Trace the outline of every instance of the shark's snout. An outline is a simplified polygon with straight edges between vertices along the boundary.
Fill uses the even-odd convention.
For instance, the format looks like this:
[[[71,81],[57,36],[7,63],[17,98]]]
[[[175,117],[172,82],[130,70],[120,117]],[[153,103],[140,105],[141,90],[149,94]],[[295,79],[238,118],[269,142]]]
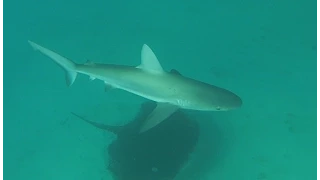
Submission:
[[[243,103],[241,98],[238,96],[234,94],[233,101],[233,105],[236,109],[237,108],[241,107]]]
[[[227,104],[226,103],[226,108],[227,110],[236,109],[241,107],[243,102],[242,103],[242,99],[237,95],[232,93],[233,94],[229,96],[226,100]]]
[[[217,103],[216,108],[217,111],[226,111],[236,109],[241,107],[243,102],[242,103],[242,99],[237,95],[231,92],[226,93],[220,94],[221,96],[219,98],[219,103]]]

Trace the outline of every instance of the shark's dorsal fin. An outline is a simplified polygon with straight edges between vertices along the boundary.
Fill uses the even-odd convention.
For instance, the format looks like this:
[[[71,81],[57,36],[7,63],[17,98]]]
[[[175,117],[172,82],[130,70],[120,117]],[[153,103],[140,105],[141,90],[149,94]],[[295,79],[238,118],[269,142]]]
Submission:
[[[94,62],[88,59],[85,60],[87,61],[83,64],[86,65],[94,65]]]
[[[160,73],[164,72],[164,71],[156,56],[149,46],[145,44],[144,44],[141,51],[141,64],[138,66],[137,67],[147,71],[155,72]]]
[[[169,72],[176,75],[181,75],[181,73],[175,69],[173,69]]]

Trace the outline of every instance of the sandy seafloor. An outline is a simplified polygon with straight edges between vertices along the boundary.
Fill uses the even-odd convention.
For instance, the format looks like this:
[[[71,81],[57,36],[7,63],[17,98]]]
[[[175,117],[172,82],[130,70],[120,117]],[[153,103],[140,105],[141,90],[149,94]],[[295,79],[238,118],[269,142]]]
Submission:
[[[316,1],[292,1],[286,0],[252,1],[224,1],[220,0],[208,1],[169,0],[163,1],[64,1],[6,0],[4,4],[4,179],[9,180],[84,180],[88,179],[109,180],[111,176],[106,172],[103,157],[104,148],[110,143],[114,136],[91,127],[70,115],[71,110],[94,120],[110,124],[124,124],[135,115],[143,98],[118,90],[104,92],[103,82],[89,81],[87,76],[79,75],[72,87],[65,87],[64,72],[51,61],[32,49],[26,41],[30,39],[81,64],[87,58],[94,62],[122,64],[127,65],[138,65],[140,60],[140,50],[143,43],[147,43],[155,52],[165,70],[177,69],[184,75],[229,89],[241,96],[244,103],[241,109],[228,112],[197,113],[198,116],[212,116],[215,122],[224,133],[231,146],[214,165],[185,169],[177,179],[224,180],[234,179],[241,180],[311,180],[316,178]],[[205,159],[202,154],[212,137],[205,133],[201,137],[198,148],[194,155],[200,159]],[[205,172],[196,169],[207,168]]]

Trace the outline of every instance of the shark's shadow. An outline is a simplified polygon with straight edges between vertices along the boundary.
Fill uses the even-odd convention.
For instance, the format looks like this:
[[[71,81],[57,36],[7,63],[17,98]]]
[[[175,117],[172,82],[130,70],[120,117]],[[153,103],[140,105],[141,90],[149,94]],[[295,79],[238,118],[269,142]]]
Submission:
[[[192,119],[196,119],[197,122],[201,131],[200,132],[197,145],[189,160],[188,164],[183,170],[174,180],[184,180],[207,179],[212,179],[207,176],[215,174],[214,171],[221,169],[223,167],[224,159],[229,153],[229,152],[232,147],[234,139],[234,135],[232,130],[232,126],[226,118],[226,116],[218,114],[211,115],[204,113],[195,112],[189,113],[186,112],[187,116]]]
[[[108,147],[106,151],[106,162],[107,168],[112,174],[115,180],[173,180],[181,170],[188,163],[190,156],[194,151],[199,139],[200,131],[199,125],[196,116],[188,116],[181,110],[179,110],[157,126],[143,133],[139,134],[140,127],[143,122],[156,106],[156,103],[149,101],[142,104],[138,115],[126,125],[122,126],[111,126],[97,123],[85,119],[73,113],[76,116],[97,128],[109,131],[117,135],[117,137]],[[200,155],[192,156],[192,158],[200,158],[190,161],[192,166],[192,161],[197,167],[196,169],[192,168],[192,173],[201,174],[210,166],[211,167],[216,154],[216,145],[218,137],[210,137],[211,141],[205,142],[205,152],[200,151]],[[210,133],[211,129],[205,130]],[[212,135],[205,132],[205,135]],[[205,119],[202,116],[201,121]],[[218,136],[220,134],[213,134]]]

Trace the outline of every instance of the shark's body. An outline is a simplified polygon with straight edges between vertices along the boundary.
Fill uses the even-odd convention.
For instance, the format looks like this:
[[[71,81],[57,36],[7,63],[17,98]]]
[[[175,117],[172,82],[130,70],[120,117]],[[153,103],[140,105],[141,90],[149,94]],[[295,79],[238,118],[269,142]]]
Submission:
[[[67,83],[70,87],[75,80],[77,73],[84,74],[90,76],[90,79],[99,79],[105,82],[106,86],[109,87],[121,89],[132,93],[156,102],[158,103],[157,108],[150,114],[149,118],[141,128],[141,132],[145,131],[155,126],[171,115],[179,108],[204,111],[219,111],[228,110],[240,107],[242,103],[241,99],[233,93],[227,90],[174,73],[165,72],[161,66],[157,58],[151,49],[147,45],[143,45],[141,53],[141,64],[136,67],[125,66],[121,65],[99,64],[90,63],[82,64],[77,64],[58,54],[33,42],[29,41],[30,45],[35,49],[52,59],[66,71]]]

